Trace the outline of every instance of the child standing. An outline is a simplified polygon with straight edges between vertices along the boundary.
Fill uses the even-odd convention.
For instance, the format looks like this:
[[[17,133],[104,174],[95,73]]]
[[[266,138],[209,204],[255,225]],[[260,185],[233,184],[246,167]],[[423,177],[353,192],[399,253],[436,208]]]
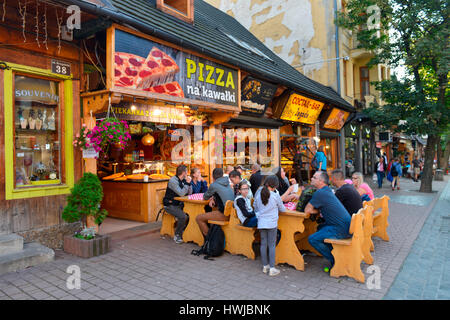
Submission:
[[[238,194],[234,201],[234,206],[236,210],[238,218],[239,218],[243,226],[248,227],[257,227],[257,219],[251,205],[251,201],[248,197],[250,187],[244,179],[238,185]]]
[[[278,216],[279,211],[284,212],[287,210],[284,205],[279,194],[276,190],[279,185],[279,179],[274,175],[269,175],[265,181],[264,186],[255,199],[254,204],[257,220],[257,227],[260,231],[261,243],[260,249],[263,266],[263,272],[265,273],[269,272],[269,276],[277,276],[281,271],[275,268],[275,251],[277,234]]]

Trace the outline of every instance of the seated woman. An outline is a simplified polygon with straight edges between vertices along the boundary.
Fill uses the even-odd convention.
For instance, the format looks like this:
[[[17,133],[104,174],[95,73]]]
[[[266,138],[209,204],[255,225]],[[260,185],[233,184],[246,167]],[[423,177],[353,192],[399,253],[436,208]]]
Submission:
[[[247,197],[249,192],[250,187],[244,179],[238,185],[238,194],[234,201],[234,205],[237,213],[237,215],[243,226],[248,227],[257,227],[257,219],[254,211],[251,205],[251,200]]]
[[[279,180],[279,184],[278,191],[280,194],[281,198],[283,202],[297,201],[299,199],[298,195],[294,193],[294,185],[292,185],[297,183],[295,179],[288,180],[285,173],[284,169],[282,167],[278,167],[276,170],[275,174],[278,178]],[[291,186],[290,183],[293,183]]]
[[[364,182],[363,177],[363,175],[359,172],[354,172],[352,175],[352,181],[355,187],[361,196],[362,200],[365,201],[369,201],[374,199],[374,195],[372,190],[368,184]]]
[[[207,191],[208,187],[207,182],[202,178],[200,169],[198,168],[192,168],[191,171],[191,175],[192,179],[191,184],[192,188],[192,194],[200,193],[204,193]]]

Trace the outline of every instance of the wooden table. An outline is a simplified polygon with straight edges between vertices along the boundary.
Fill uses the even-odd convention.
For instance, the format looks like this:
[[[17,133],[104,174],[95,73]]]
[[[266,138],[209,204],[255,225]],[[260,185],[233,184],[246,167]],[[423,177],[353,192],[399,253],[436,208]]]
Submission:
[[[203,245],[204,239],[203,235],[196,221],[196,217],[201,214],[205,212],[203,207],[208,204],[210,200],[192,200],[188,199],[188,195],[183,197],[176,197],[173,199],[184,202],[184,206],[183,211],[189,215],[189,221],[187,226],[183,233],[183,242],[189,242],[191,241],[201,246]]]
[[[305,230],[304,223],[304,219],[310,216],[302,212],[288,210],[285,212],[279,212],[278,228],[281,233],[281,238],[279,243],[276,248],[276,264],[286,263],[294,267],[298,270],[304,271],[304,260],[298,248],[297,248],[294,235],[298,232],[303,233]]]

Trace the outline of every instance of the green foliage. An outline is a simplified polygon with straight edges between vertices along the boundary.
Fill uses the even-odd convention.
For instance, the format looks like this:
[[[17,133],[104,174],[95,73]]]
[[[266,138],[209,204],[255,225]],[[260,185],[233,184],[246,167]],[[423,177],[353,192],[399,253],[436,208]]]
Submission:
[[[67,222],[72,223],[70,222],[82,221],[85,226],[87,216],[93,216],[97,224],[101,223],[105,218],[107,214],[106,210],[99,208],[103,197],[103,193],[101,183],[98,177],[91,173],[84,173],[83,177],[79,180],[71,190],[71,194],[68,197],[68,202],[62,213],[62,218]]]
[[[337,21],[338,25],[356,32],[360,47],[374,53],[369,66],[381,63],[388,64],[391,68],[403,64],[406,68],[406,74],[401,80],[394,77],[388,80],[373,83],[380,92],[384,105],[373,104],[365,111],[369,116],[387,129],[413,134],[441,135],[447,128],[450,118],[449,93],[448,84],[450,72],[450,48],[449,44],[450,26],[450,3],[446,0],[349,0],[347,6],[348,11],[339,14]],[[376,4],[380,10],[380,30],[368,28],[368,21],[372,18],[366,8]]]

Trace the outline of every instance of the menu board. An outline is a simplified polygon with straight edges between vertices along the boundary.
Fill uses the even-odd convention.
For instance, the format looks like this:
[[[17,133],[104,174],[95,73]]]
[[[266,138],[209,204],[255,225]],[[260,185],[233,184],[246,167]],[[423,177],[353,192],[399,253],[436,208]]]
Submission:
[[[337,108],[333,108],[324,125],[323,128],[336,130],[340,130],[342,128],[346,121],[350,113],[339,109]]]
[[[280,119],[289,121],[305,123],[306,124],[314,124],[318,117],[324,105],[324,103],[303,96],[295,93],[293,93],[289,98],[287,103],[281,115]]]
[[[277,86],[260,80],[249,76],[244,79],[241,88],[241,104],[242,114],[249,114],[254,115],[261,116],[265,113],[266,109],[271,101],[277,89]]]
[[[238,70],[227,67],[211,61],[120,30],[115,29],[115,46],[113,72],[113,86],[140,90],[158,94],[171,96],[232,106],[238,106],[238,99],[239,81]]]

